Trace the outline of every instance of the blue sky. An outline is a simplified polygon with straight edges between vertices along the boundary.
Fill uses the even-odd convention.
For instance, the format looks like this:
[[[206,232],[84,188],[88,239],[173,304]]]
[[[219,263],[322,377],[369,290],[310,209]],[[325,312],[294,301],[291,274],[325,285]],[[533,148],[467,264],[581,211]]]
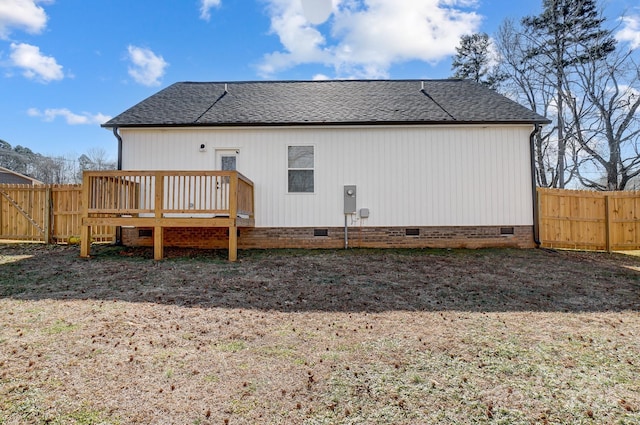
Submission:
[[[297,80],[332,78],[445,78],[451,75],[450,60],[461,35],[482,31],[493,34],[505,17],[516,19],[541,12],[541,0],[162,0],[0,0],[0,138],[14,146],[21,145],[46,155],[77,156],[93,148],[103,148],[113,160],[118,150],[114,136],[99,125],[161,89],[177,81]],[[611,25],[619,25],[617,30],[623,40],[640,46],[640,9],[635,0],[610,0],[602,2]],[[331,1],[330,16],[322,23],[311,23],[323,18],[321,5]]]

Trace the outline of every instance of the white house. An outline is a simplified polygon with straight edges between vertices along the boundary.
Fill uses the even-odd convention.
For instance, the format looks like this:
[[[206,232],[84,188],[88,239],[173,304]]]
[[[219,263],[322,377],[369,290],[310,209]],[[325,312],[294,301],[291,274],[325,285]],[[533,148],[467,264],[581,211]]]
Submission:
[[[254,182],[255,226],[240,229],[238,239],[239,248],[364,246],[369,247],[438,247],[535,246],[534,187],[531,162],[532,136],[548,120],[484,86],[465,80],[406,80],[398,81],[272,81],[254,82],[176,83],[127,110],[102,126],[113,130],[119,145],[119,170],[237,170]],[[226,247],[227,230],[219,228],[166,229],[164,239],[166,246]],[[123,229],[123,242],[131,244],[152,244],[151,233],[145,228]]]

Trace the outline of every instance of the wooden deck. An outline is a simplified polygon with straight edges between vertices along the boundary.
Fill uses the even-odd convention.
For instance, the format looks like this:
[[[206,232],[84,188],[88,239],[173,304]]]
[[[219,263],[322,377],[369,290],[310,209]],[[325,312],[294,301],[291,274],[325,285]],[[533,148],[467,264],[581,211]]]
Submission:
[[[237,228],[254,226],[254,183],[237,171],[87,171],[83,174],[81,253],[82,257],[90,257],[90,228],[94,226],[120,226],[153,227],[154,258],[158,260],[163,258],[163,229],[169,227],[223,227],[229,229],[229,261],[237,260]]]

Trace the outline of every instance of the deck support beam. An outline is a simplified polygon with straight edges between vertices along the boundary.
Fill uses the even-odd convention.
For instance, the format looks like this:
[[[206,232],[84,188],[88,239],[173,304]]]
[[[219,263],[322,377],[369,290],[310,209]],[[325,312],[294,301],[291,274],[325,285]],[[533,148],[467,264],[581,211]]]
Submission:
[[[154,243],[153,241],[154,251],[154,260],[162,260],[164,256],[163,232],[163,227],[159,226],[155,226],[153,231]]]
[[[91,243],[90,239],[91,231],[90,232],[91,226],[82,224],[81,229],[80,239],[81,243],[81,248],[80,257],[85,258],[90,257],[90,247]]]
[[[232,226],[230,227],[229,228],[229,261],[234,262],[237,260],[237,227],[233,226]]]

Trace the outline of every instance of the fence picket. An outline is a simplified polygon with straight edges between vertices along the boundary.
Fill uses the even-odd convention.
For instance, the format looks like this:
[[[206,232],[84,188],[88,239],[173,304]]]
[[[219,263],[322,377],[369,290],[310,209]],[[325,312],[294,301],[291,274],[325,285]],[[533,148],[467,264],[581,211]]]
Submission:
[[[82,193],[82,185],[40,185],[34,186],[1,184],[0,189],[0,239],[43,242],[66,243],[73,237],[79,237],[81,233]],[[115,226],[100,226],[93,229],[91,238],[95,242],[111,242],[115,240]]]
[[[599,192],[538,188],[540,241],[544,247],[610,251],[619,250],[640,250],[640,192],[621,191],[611,192]]]

